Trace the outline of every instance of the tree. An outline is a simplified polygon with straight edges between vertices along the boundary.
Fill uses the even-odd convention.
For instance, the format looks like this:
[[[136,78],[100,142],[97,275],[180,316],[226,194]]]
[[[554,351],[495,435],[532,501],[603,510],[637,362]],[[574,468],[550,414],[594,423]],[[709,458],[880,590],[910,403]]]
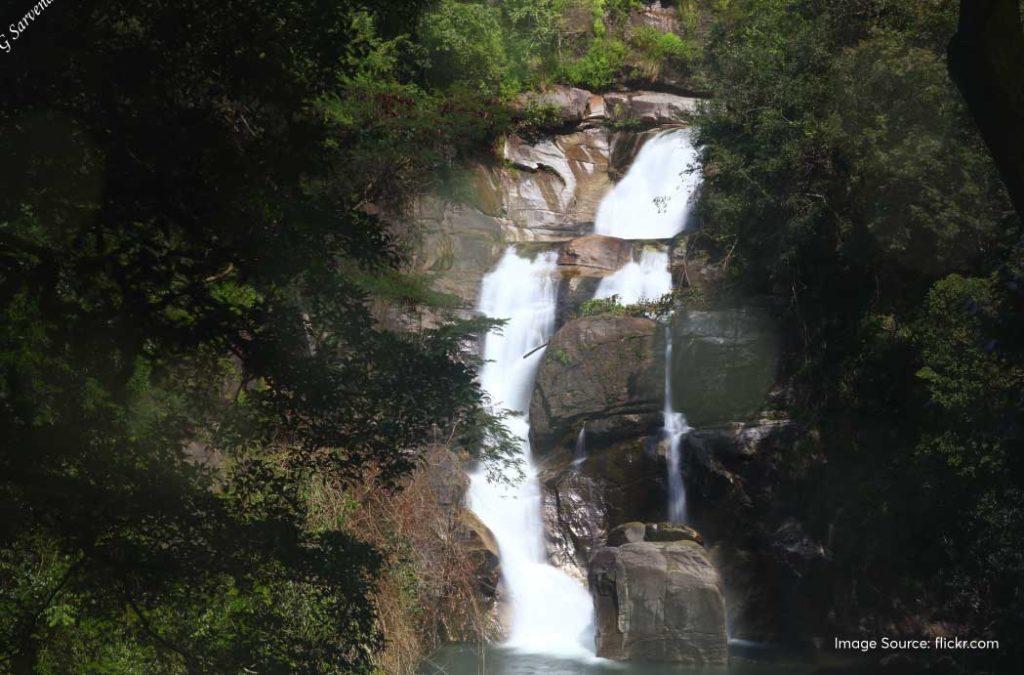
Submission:
[[[370,312],[367,280],[394,275],[403,254],[376,204],[397,212],[403,200],[466,149],[485,142],[502,118],[491,105],[474,97],[451,101],[416,84],[418,67],[406,33],[418,25],[420,4],[304,1],[204,2],[116,1],[50,8],[16,44],[0,106],[0,313],[0,669],[64,672],[69,664],[95,672],[365,671],[381,639],[367,595],[378,559],[375,551],[341,528],[318,532],[307,527],[306,491],[312,476],[344,488],[372,466],[393,482],[418,461],[419,449],[440,430],[479,451],[497,427],[484,408],[463,340],[484,325],[449,324],[418,334],[389,331]]]

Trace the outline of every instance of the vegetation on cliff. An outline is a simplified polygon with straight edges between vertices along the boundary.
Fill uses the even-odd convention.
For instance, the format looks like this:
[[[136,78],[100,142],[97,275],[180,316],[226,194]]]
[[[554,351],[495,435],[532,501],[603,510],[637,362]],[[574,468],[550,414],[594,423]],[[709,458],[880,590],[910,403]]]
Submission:
[[[793,328],[788,367],[796,411],[821,432],[820,449],[826,460],[782,508],[809,521],[834,554],[834,614],[840,626],[946,622],[974,635],[991,634],[1004,639],[998,659],[1018,660],[1024,602],[1018,581],[1024,573],[1018,549],[1024,535],[1021,456],[1024,292],[1019,222],[993,163],[946,71],[945,48],[956,27],[957,2],[745,0],[729,3],[712,32],[707,59],[716,100],[699,124],[707,177],[702,205],[703,228],[729,256],[731,279],[741,291],[787,297],[786,317]]]

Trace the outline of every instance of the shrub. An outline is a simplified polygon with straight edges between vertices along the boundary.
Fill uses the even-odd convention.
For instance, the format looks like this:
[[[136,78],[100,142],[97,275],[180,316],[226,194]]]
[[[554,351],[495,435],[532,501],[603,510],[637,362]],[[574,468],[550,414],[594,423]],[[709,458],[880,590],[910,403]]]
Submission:
[[[583,56],[562,64],[560,71],[561,77],[571,84],[593,89],[600,89],[607,88],[613,81],[617,73],[622,69],[627,51],[625,43],[613,38],[598,38],[591,42]]]

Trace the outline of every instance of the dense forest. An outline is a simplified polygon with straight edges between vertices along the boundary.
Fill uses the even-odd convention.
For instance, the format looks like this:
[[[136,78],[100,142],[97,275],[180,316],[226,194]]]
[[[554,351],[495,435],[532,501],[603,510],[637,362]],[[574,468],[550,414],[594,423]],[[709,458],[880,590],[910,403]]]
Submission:
[[[959,3],[949,0],[679,0],[679,33],[631,28],[626,19],[641,0],[176,1],[52,3],[1,59],[4,92],[0,122],[0,672],[378,672],[400,635],[381,617],[385,600],[429,635],[411,653],[446,635],[429,616],[452,589],[428,587],[409,550],[412,526],[368,536],[369,501],[392,513],[436,444],[497,465],[515,463],[501,411],[492,410],[476,379],[481,363],[473,344],[494,322],[472,318],[410,263],[419,234],[406,216],[418,194],[461,188],[463,161],[490,156],[503,133],[537,134],[559,123],[545,106],[521,106],[521,94],[559,82],[603,92],[665,77],[711,100],[694,119],[705,181],[698,210],[702,247],[725,268],[727,293],[773,295],[788,326],[781,375],[790,412],[811,432],[786,471],[780,512],[799,514],[832,552],[829,594],[840,624],[870,627],[949,622],[1003,642],[980,667],[1009,672],[1024,661],[1024,264],[1020,222],[997,165],[948,70],[945,50],[957,27]]]

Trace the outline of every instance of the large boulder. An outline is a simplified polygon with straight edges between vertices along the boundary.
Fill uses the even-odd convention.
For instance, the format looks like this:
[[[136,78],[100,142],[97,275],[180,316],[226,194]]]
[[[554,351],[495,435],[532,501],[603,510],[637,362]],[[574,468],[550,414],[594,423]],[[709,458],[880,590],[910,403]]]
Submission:
[[[608,175],[608,133],[606,129],[595,128],[531,142],[514,135],[507,138],[504,148],[504,159],[512,165],[503,175],[504,200],[507,217],[534,240],[556,241],[569,239],[590,231],[599,202],[611,185]]]
[[[664,661],[696,666],[716,666],[727,664],[728,654],[722,583],[703,546],[693,540],[681,539],[667,542],[641,541],[597,549],[590,563],[588,581],[595,603],[597,656],[618,660]]]
[[[550,341],[536,379],[530,409],[532,447],[535,455],[542,456],[556,447],[573,447],[582,425],[586,424],[589,442],[600,448],[618,439],[637,438],[660,428],[663,397],[663,332],[653,320],[636,317],[596,316],[572,320],[560,328]]]
[[[588,91],[573,87],[562,85],[553,85],[543,90],[528,92],[520,95],[516,100],[516,107],[522,111],[539,108],[549,109],[554,111],[558,121],[564,124],[579,123],[587,117],[592,94]]]
[[[560,248],[557,262],[562,275],[570,276],[604,277],[612,274],[632,259],[633,242],[613,237],[602,235],[589,235],[568,241]]]
[[[779,342],[777,329],[768,313],[755,306],[709,311],[687,311],[677,315],[672,326],[673,354],[671,369],[674,409],[684,412],[690,425],[696,428],[724,424],[748,418],[761,409],[775,380],[779,351]]]
[[[611,120],[618,121],[632,120],[651,125],[677,124],[685,121],[687,117],[698,110],[701,99],[660,92],[641,91],[637,92],[609,93],[604,95],[606,113]]]

